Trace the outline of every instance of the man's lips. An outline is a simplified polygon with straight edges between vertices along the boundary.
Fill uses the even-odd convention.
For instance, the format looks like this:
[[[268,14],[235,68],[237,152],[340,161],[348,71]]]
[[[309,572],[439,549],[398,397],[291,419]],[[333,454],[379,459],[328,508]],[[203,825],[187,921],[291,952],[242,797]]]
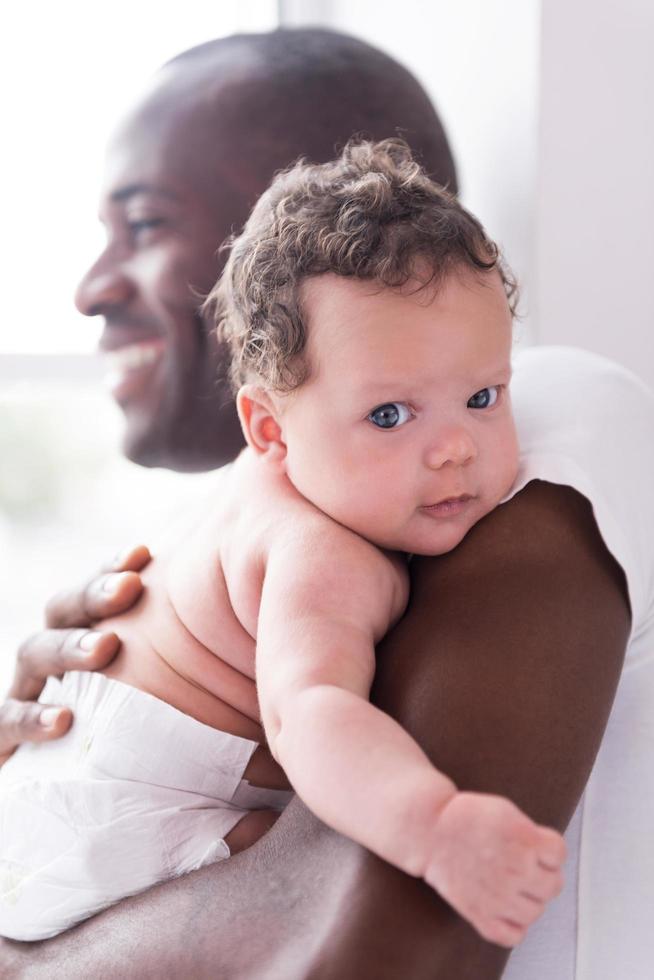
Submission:
[[[476,498],[469,494],[463,494],[458,496],[446,498],[433,504],[427,505],[423,505],[420,509],[431,516],[440,517],[450,517],[458,515],[466,509],[470,502]]]
[[[119,401],[124,401],[136,395],[146,384],[154,368],[164,356],[166,344],[162,338],[149,338],[139,341],[131,342],[115,348],[102,350],[106,366],[105,383],[113,396]]]

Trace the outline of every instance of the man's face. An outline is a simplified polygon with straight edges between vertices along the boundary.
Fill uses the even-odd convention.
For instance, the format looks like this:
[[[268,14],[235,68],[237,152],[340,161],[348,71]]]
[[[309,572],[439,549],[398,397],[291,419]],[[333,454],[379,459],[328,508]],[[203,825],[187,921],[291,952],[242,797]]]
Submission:
[[[197,310],[214,283],[222,266],[216,252],[225,238],[246,219],[249,203],[245,191],[236,191],[215,165],[216,153],[203,154],[207,139],[218,140],[215,130],[207,134],[201,120],[172,96],[169,102],[148,103],[127,122],[109,147],[99,213],[107,234],[106,245],[77,288],[76,303],[82,314],[104,316],[105,325],[99,346],[106,356],[108,385],[125,415],[124,451],[129,458],[143,464],[185,470],[210,469],[233,457],[242,444],[233,401],[220,364],[224,354]],[[208,172],[200,173],[205,159],[213,161],[205,165]]]
[[[309,379],[288,396],[276,396],[283,440],[286,445],[286,472],[297,489],[331,517],[382,547],[421,554],[441,554],[456,546],[474,523],[494,508],[507,493],[517,474],[518,450],[508,391],[512,334],[511,316],[499,275],[495,272],[478,277],[466,272],[451,274],[435,295],[431,289],[395,291],[329,274],[308,280],[303,287],[303,308],[307,317]]]

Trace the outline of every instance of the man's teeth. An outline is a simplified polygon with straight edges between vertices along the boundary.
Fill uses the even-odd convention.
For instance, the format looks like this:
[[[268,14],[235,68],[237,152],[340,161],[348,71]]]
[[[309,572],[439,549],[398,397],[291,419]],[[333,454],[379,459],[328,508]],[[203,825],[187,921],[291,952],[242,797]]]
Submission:
[[[105,356],[108,369],[112,372],[122,372],[132,370],[151,365],[161,357],[162,347],[160,343],[152,344],[139,343],[126,346],[113,351],[107,352]]]

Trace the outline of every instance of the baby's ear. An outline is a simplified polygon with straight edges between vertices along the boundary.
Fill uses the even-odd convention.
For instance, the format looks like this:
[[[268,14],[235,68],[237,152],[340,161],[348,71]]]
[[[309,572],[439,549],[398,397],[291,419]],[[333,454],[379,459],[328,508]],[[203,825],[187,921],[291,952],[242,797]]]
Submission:
[[[282,464],[286,456],[286,449],[279,420],[279,412],[272,397],[266,390],[253,384],[245,384],[238,392],[236,402],[240,422],[247,443],[257,454],[266,456],[268,461],[275,465]]]

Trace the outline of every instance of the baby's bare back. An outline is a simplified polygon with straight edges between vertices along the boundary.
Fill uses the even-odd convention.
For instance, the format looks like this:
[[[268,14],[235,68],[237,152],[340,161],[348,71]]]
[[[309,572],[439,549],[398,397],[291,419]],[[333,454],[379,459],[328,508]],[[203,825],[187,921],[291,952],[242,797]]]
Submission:
[[[291,521],[294,527],[310,512],[315,520],[316,510],[282,481],[273,479],[265,486],[265,469],[251,466],[246,455],[221,472],[210,500],[183,523],[181,531],[155,558],[143,574],[144,594],[134,609],[104,622],[103,628],[115,630],[123,642],[117,658],[103,671],[106,675],[150,693],[209,726],[264,743],[255,684],[255,639],[259,606],[267,554],[273,540]],[[287,786],[286,778],[267,751],[257,751],[245,775],[254,782],[271,786]]]

